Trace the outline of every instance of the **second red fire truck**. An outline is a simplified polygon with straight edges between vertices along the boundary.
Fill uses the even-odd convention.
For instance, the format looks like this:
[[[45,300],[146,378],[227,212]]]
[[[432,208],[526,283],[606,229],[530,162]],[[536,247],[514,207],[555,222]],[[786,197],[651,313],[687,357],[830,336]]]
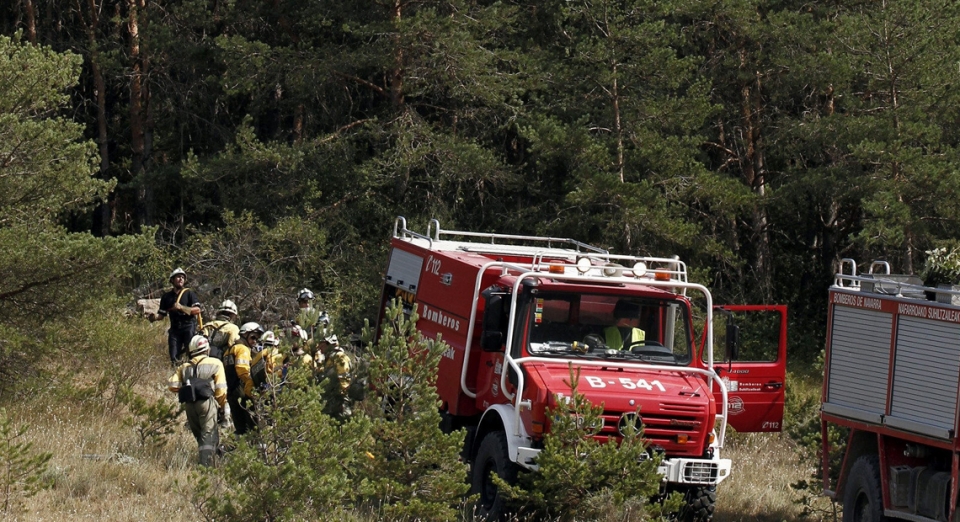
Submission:
[[[725,362],[716,361],[713,348],[715,308],[708,288],[688,281],[685,263],[675,258],[613,255],[604,250],[569,239],[442,230],[438,221],[432,219],[425,233],[411,232],[402,216],[395,222],[382,299],[382,310],[397,298],[419,314],[418,329],[430,339],[440,335],[450,347],[439,363],[437,386],[446,428],[467,430],[465,454],[471,463],[474,491],[480,494],[480,512],[492,518],[501,515],[505,504],[490,477],[493,472],[509,481],[521,470],[537,471],[537,457],[550,426],[546,411],[571,394],[570,364],[579,369],[578,391],[596,405],[603,405],[603,425],[594,436],[603,441],[618,441],[627,425],[642,425],[650,450],[664,457],[659,467],[663,492],[678,491],[685,495],[684,520],[709,520],[713,513],[716,485],[731,475],[732,461],[721,457],[728,424],[740,431],[781,431],[786,351],[786,309],[782,306],[716,306],[726,317],[766,313],[774,318],[772,338],[753,340],[771,344],[752,363],[736,359],[737,346],[750,351],[747,333],[724,321],[730,348]],[[692,306],[696,295],[701,307]]]
[[[906,520],[915,522],[960,521],[958,506],[958,479],[960,475],[960,416],[960,294],[955,287],[941,288],[925,287],[917,276],[891,274],[887,262],[874,262],[866,273],[858,273],[855,261],[845,259],[829,293],[829,310],[822,406],[822,451],[825,494],[842,504],[843,522],[878,522],[890,520]],[[843,435],[841,447],[836,447],[837,434]]]

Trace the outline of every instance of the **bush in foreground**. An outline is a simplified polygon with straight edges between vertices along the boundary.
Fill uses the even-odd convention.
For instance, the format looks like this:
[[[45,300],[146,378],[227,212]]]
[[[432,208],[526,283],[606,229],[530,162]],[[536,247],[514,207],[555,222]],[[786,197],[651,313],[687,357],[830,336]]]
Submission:
[[[672,499],[662,506],[648,502],[658,493],[660,477],[657,473],[658,459],[648,455],[641,427],[627,433],[620,443],[612,442],[602,444],[592,437],[602,423],[603,404],[593,405],[578,391],[579,371],[570,367],[571,397],[555,396],[554,406],[548,408],[548,417],[551,421],[550,432],[544,437],[544,447],[537,459],[539,469],[536,473],[521,473],[515,487],[498,481],[517,512],[551,520],[653,520],[659,518],[661,510],[671,512],[679,509],[679,499]]]

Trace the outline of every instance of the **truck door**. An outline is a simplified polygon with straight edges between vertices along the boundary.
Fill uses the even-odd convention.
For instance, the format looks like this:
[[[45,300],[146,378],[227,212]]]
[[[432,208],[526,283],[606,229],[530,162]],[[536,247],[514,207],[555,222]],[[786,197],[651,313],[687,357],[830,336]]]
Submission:
[[[787,307],[783,305],[715,305],[714,310],[714,368],[727,385],[729,406],[729,425],[741,432],[781,432],[784,410],[787,331]],[[716,383],[713,390],[718,402],[723,399]],[[706,363],[702,342],[700,362]]]

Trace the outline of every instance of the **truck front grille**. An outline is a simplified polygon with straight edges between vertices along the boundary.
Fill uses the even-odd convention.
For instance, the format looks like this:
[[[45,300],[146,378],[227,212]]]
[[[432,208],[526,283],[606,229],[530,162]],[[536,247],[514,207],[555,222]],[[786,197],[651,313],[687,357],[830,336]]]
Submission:
[[[702,405],[664,403],[658,404],[658,411],[644,412],[642,408],[638,414],[642,420],[645,439],[649,445],[663,448],[668,456],[701,456],[704,450],[702,437],[706,415],[706,407]],[[598,439],[617,439],[621,436],[619,426],[623,412],[605,411],[602,415],[603,427],[597,434]],[[677,437],[682,434],[687,438],[686,444],[680,444]]]

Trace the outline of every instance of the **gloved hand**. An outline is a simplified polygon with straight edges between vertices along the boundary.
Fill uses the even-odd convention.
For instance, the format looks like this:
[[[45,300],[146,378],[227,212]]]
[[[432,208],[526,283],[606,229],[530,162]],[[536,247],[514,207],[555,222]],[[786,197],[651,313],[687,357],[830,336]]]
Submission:
[[[217,420],[218,424],[223,424],[226,420],[226,416],[224,407],[219,407],[217,411]]]

